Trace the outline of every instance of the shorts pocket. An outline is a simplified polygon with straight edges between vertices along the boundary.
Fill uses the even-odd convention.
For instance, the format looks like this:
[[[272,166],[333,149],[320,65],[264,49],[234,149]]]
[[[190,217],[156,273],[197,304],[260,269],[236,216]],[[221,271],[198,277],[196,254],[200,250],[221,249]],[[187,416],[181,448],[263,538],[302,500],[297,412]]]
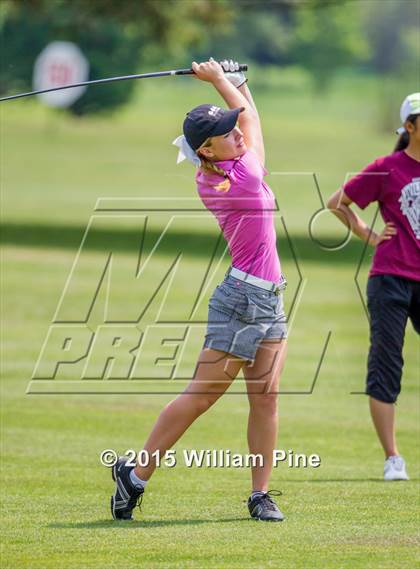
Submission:
[[[226,285],[222,284],[217,286],[210,300],[210,306],[214,309],[224,313],[232,317],[240,318],[244,316],[247,311],[249,303],[246,295],[238,291],[233,290]]]
[[[280,316],[285,315],[284,305],[283,296],[281,293],[280,295],[276,296],[275,300],[274,309],[275,316],[278,318]]]
[[[271,300],[266,298],[261,298],[261,295],[253,295],[248,297],[248,305],[246,311],[242,317],[241,320],[249,324],[254,323],[268,323],[272,322],[275,315],[274,308],[271,303]]]

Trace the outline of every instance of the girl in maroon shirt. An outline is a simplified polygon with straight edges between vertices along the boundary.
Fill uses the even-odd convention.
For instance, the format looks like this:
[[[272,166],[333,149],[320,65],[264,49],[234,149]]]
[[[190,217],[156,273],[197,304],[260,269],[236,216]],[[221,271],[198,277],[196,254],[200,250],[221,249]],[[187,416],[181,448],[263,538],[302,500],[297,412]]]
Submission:
[[[384,480],[408,480],[404,458],[399,455],[395,434],[395,403],[400,392],[403,363],[402,351],[407,320],[411,319],[414,328],[420,335],[420,107],[420,93],[414,93],[404,100],[400,113],[403,126],[398,131],[400,137],[393,153],[375,160],[330,197],[327,205],[340,220],[351,228],[352,232],[375,248],[375,253],[367,284],[367,302],[370,318],[370,344],[366,390],[369,396],[371,416],[385,453]],[[351,208],[352,201],[362,209],[374,201],[378,203],[386,227],[377,235]]]

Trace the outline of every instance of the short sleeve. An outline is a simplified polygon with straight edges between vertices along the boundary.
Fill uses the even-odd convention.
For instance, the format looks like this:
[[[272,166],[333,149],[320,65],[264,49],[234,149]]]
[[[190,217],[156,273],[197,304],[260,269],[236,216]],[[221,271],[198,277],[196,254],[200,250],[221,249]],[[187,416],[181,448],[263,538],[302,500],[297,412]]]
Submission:
[[[261,163],[257,155],[252,150],[247,150],[247,152],[240,157],[235,163],[232,169],[228,172],[229,180],[243,190],[246,190],[252,192],[258,192],[261,187],[263,176],[267,174],[267,172]]]
[[[380,201],[382,192],[388,173],[383,163],[380,159],[369,164],[359,173],[350,179],[343,187],[345,194],[358,206],[363,210],[371,203],[375,201]]]

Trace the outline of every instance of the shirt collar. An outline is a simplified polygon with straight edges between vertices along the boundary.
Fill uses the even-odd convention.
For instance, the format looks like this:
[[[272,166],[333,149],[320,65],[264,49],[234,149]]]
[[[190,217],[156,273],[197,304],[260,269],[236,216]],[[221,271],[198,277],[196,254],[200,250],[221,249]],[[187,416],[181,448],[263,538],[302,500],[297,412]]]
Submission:
[[[225,171],[228,172],[233,169],[235,162],[239,160],[241,156],[238,157],[233,159],[218,161],[214,162]]]

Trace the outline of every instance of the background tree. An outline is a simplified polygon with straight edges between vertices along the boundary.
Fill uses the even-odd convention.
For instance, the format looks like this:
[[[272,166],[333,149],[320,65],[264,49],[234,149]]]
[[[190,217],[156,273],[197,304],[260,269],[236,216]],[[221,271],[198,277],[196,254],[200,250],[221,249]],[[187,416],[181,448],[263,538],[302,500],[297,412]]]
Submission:
[[[368,45],[362,30],[362,15],[359,3],[333,3],[315,2],[310,6],[304,5],[296,10],[295,16],[294,39],[294,53],[297,63],[308,70],[312,76],[316,91],[325,91],[338,68],[350,65],[361,64],[368,56]]]
[[[213,26],[225,27],[230,20],[229,2],[222,0],[193,0],[189,2],[144,0],[140,3],[129,0],[94,0],[90,1],[82,0],[2,0],[0,16],[0,29],[2,45],[2,58],[0,72],[0,93],[31,89],[33,64],[38,54],[51,40],[71,40],[79,46],[89,61],[91,79],[136,73],[145,66],[160,65],[169,68],[176,63],[184,61],[186,54],[194,49],[204,38],[206,29]],[[70,108],[73,113],[82,114],[113,109],[129,100],[136,86],[135,82],[117,82],[87,90]]]

